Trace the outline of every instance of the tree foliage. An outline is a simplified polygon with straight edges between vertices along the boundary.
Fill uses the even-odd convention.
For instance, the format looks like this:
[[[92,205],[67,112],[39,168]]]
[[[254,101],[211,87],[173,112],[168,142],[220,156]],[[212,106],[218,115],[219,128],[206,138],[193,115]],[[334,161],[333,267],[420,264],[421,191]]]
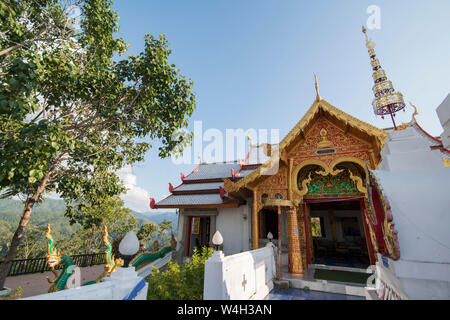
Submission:
[[[98,220],[93,219],[89,221],[96,221],[96,224],[86,224],[82,225],[77,222],[70,226],[70,221],[64,214],[65,209],[64,201],[59,200],[47,199],[35,208],[36,214],[31,217],[30,222],[23,234],[16,253],[16,259],[35,258],[45,257],[47,253],[46,232],[47,223],[51,223],[52,235],[55,240],[58,251],[71,255],[87,253],[94,253],[103,252],[104,248],[102,243],[103,233],[103,224],[108,227],[110,243],[114,243],[114,239],[120,239],[130,230],[135,231],[141,243],[149,248],[152,240],[159,240],[160,226],[154,222],[146,220],[138,219],[132,214],[128,208],[123,207],[123,201],[116,197],[102,205],[95,208],[82,207],[93,217],[98,217]],[[19,200],[3,199],[0,203],[0,246],[0,263],[3,259],[2,256],[6,253],[15,229],[20,218],[17,213],[21,210]]]
[[[149,300],[203,300],[204,272],[205,262],[213,253],[215,249],[203,247],[202,252],[198,252],[197,248],[194,248],[192,257],[181,267],[174,261],[169,261],[168,268],[166,271],[162,272],[155,268],[150,277],[147,298]]]
[[[147,241],[151,239],[156,231],[158,230],[158,226],[153,222],[147,222],[143,224],[137,234],[138,239],[141,241]]]
[[[103,200],[101,203],[90,204],[79,201],[76,206],[71,206],[66,209],[66,217],[68,217],[71,224],[77,223],[82,226],[77,232],[72,235],[70,241],[65,241],[60,245],[65,247],[65,252],[73,254],[88,253],[97,252],[102,247],[103,227],[106,226],[109,234],[112,239],[125,235],[129,231],[137,229],[139,223],[137,218],[131,214],[131,210],[125,207],[123,201],[118,197],[112,197]]]

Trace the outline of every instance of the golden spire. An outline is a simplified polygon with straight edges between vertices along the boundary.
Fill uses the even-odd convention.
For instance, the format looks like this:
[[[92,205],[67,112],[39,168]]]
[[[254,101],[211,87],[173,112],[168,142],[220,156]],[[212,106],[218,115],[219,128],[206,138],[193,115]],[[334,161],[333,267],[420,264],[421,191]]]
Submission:
[[[394,117],[396,112],[404,109],[405,105],[402,94],[394,90],[392,82],[387,79],[385,72],[382,68],[379,61],[376,57],[374,49],[376,43],[368,38],[366,29],[363,25],[362,30],[366,39],[366,47],[368,48],[368,52],[371,59],[371,63],[373,71],[373,75],[374,83],[373,90],[375,97],[372,103],[376,115],[381,115],[384,120],[384,115],[390,115],[394,124],[394,128],[396,128]]]
[[[315,73],[314,72],[315,82],[316,97],[316,101],[320,101],[322,99],[319,93],[319,87],[317,77]]]

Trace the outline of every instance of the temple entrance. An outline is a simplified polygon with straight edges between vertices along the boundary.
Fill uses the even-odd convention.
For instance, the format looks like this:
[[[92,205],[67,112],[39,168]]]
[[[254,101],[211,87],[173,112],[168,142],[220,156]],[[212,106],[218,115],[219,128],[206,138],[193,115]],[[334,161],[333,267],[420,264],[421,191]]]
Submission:
[[[325,202],[322,201],[309,203],[310,234],[312,239],[311,254],[311,264],[354,268],[365,269],[370,265],[367,243],[366,242],[368,237],[365,232],[363,217],[359,201],[339,201]]]
[[[188,234],[188,244],[187,249],[186,256],[192,256],[195,247],[200,253],[202,247],[209,247],[210,243],[210,217],[189,217],[189,228],[190,232]]]
[[[276,210],[274,209],[262,209],[259,216],[259,224],[260,228],[259,237],[260,239],[264,239],[267,238],[268,233],[270,232],[275,240],[278,240],[278,214]]]

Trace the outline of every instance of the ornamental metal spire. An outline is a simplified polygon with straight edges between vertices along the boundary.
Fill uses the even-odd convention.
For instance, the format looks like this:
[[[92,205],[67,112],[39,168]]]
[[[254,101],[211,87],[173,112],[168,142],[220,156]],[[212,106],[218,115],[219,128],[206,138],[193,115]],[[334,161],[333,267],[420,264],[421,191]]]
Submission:
[[[362,30],[366,39],[366,44],[371,61],[374,83],[373,90],[375,97],[372,103],[376,115],[381,115],[383,120],[385,115],[389,114],[391,116],[395,129],[397,129],[394,119],[395,113],[405,108],[405,104],[401,93],[394,90],[392,82],[387,79],[385,72],[380,65],[379,61],[376,57],[374,49],[376,43],[369,39],[366,33],[367,31],[363,25]]]

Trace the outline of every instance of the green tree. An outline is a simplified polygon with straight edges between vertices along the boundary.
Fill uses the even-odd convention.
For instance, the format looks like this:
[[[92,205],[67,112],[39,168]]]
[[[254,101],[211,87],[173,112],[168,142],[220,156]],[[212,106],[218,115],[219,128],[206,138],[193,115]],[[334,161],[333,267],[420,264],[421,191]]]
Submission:
[[[171,51],[164,34],[156,38],[146,34],[144,50],[137,55],[121,59],[127,48],[123,40],[113,35],[118,31],[117,14],[111,9],[112,3],[107,0],[91,0],[77,1],[81,10],[80,29],[74,31],[59,0],[9,0],[0,3],[0,72],[2,79],[0,87],[0,189],[3,198],[20,194],[25,201],[19,224],[13,236],[5,261],[0,272],[0,288],[3,284],[35,203],[40,202],[47,192],[55,191],[65,200],[69,217],[79,201],[93,205],[98,204],[114,195],[121,194],[125,189],[115,172],[124,166],[142,160],[151,146],[146,140],[160,139],[159,156],[165,157],[179,151],[190,135],[173,135],[177,130],[187,126],[187,121],[195,107],[195,98],[192,92],[192,82],[184,78],[176,67],[167,63]]]
[[[105,199],[100,203],[90,204],[79,202],[70,209],[66,214],[69,218],[70,224],[78,223],[82,227],[77,231],[68,239],[63,239],[57,243],[61,251],[69,254],[92,253],[97,252],[102,248],[103,230],[103,226],[107,227],[110,238],[116,238],[123,235],[132,230],[136,230],[139,224],[137,218],[131,214],[131,210],[124,207],[124,202],[118,197],[113,197]]]
[[[203,300],[204,274],[204,270],[205,262],[213,253],[215,249],[204,247],[200,255],[195,247],[192,256],[181,268],[175,261],[169,261],[168,268],[167,270],[161,273],[157,268],[154,269],[150,277],[147,298],[149,300]]]
[[[167,244],[170,240],[171,232],[173,229],[172,222],[166,219],[165,219],[160,223],[158,225],[158,236],[161,242],[162,247],[163,246]]]
[[[147,222],[142,225],[137,233],[137,236],[140,242],[141,250],[142,248],[142,251],[145,246],[145,244],[149,242],[153,237],[155,232],[157,231],[158,227],[154,222]]]
[[[45,236],[46,228],[42,226],[37,226],[29,225],[20,242],[17,255],[21,258],[25,259],[41,257],[45,256],[47,252],[46,247],[46,240]]]

